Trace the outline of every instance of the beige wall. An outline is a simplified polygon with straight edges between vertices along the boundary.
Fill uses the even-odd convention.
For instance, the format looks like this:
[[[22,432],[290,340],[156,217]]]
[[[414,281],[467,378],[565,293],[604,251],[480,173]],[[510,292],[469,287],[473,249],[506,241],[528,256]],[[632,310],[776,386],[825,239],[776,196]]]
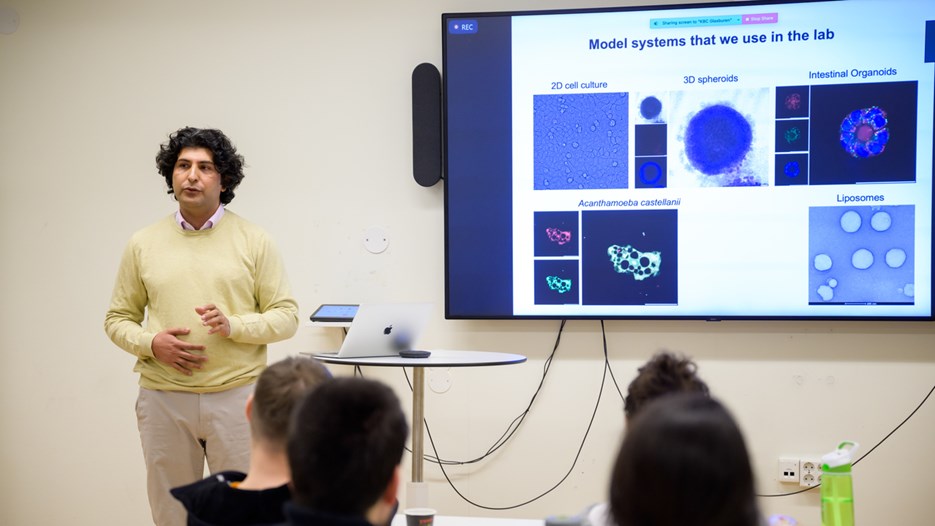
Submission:
[[[321,302],[432,300],[438,307],[424,342],[429,346],[523,353],[529,363],[509,367],[431,371],[428,376],[450,374],[453,387],[445,394],[428,393],[426,412],[441,457],[462,460],[483,454],[530,401],[557,333],[557,321],[444,321],[443,316],[443,185],[422,189],[410,177],[410,72],[419,62],[441,63],[440,12],[579,6],[566,0],[428,0],[329,2],[314,0],[169,0],[158,2],[111,0],[6,0],[21,16],[17,32],[0,36],[0,280],[4,306],[0,324],[0,524],[147,524],[143,467],[133,409],[137,387],[132,358],[106,340],[102,325],[119,256],[129,234],[174,209],[153,166],[156,149],[170,131],[184,125],[221,127],[245,154],[250,170],[230,208],[269,229],[283,250],[304,319]],[[869,448],[905,418],[931,388],[935,374],[935,332],[929,323],[606,322],[608,350],[617,381],[624,390],[639,364],[660,347],[693,353],[714,391],[735,412],[748,437],[761,494],[795,489],[775,482],[776,460],[781,454],[823,453],[841,439],[856,439]],[[529,500],[555,485],[570,468],[594,406],[603,373],[601,328],[598,321],[569,322],[547,380],[527,421],[509,444],[484,463],[450,469],[455,484],[469,499],[488,507],[506,507]],[[930,524],[931,473],[935,470],[935,404],[931,403],[855,469],[857,506],[861,524]],[[484,511],[466,503],[449,488],[436,467],[426,465],[432,503],[444,514],[531,517],[574,512],[602,498],[622,424],[621,401],[609,377],[594,424],[574,471],[557,490],[530,505],[509,511]],[[338,331],[302,327],[294,339],[272,346],[270,359],[336,346]],[[816,492],[762,501],[765,510],[790,512],[807,525],[819,525],[818,496]],[[361,243],[364,230],[378,225],[389,233],[389,250],[377,256],[366,252]],[[401,370],[366,372],[385,379],[409,397]]]

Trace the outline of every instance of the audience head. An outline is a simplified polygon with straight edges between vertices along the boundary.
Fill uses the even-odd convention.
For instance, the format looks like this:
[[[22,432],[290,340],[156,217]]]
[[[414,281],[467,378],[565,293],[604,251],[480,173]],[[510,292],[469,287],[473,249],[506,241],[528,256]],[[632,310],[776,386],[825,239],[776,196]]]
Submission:
[[[629,384],[624,406],[625,416],[629,422],[648,402],[664,395],[681,392],[696,392],[705,395],[709,393],[707,385],[696,375],[697,367],[693,361],[686,357],[667,352],[660,352],[653,356],[648,362],[638,369],[638,376]]]
[[[268,366],[258,378],[254,391],[248,403],[248,410],[252,435],[255,439],[285,450],[291,416],[295,407],[310,389],[331,378],[330,372],[318,361],[310,358],[290,357]]]
[[[310,392],[297,408],[293,416],[288,443],[288,455],[293,481],[293,499],[299,505],[318,511],[340,515],[364,516],[379,502],[395,503],[398,472],[408,432],[407,422],[397,397],[390,388],[379,382],[361,378],[341,377],[324,383]]]
[[[631,422],[613,468],[610,491],[610,509],[617,526],[757,526],[759,522],[752,471],[742,433],[729,413],[718,401],[700,393],[677,393],[649,402]]]

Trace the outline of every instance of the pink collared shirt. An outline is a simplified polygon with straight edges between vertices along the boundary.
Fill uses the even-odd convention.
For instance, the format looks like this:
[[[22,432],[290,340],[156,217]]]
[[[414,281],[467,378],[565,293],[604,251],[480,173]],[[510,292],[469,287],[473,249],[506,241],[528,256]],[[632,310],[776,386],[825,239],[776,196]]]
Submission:
[[[212,228],[220,220],[224,213],[224,206],[220,205],[216,211],[205,223],[200,229],[195,229],[191,224],[184,220],[180,210],[176,212],[176,221],[183,230],[188,230],[192,231],[197,230],[204,230]]]

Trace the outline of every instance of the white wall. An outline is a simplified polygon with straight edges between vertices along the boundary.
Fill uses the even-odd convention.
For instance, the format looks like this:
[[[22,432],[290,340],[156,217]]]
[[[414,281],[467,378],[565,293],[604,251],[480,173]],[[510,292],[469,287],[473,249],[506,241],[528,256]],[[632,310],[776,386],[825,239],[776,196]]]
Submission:
[[[332,2],[309,0],[167,0],[153,3],[112,0],[7,0],[21,17],[17,32],[0,36],[0,275],[4,309],[0,321],[0,524],[148,524],[149,516],[134,410],[136,387],[132,358],[106,340],[102,325],[119,256],[129,234],[174,209],[152,160],[166,134],[184,125],[219,127],[232,136],[250,167],[231,209],[269,229],[283,250],[304,319],[321,302],[432,300],[438,307],[425,341],[430,346],[524,353],[530,360],[522,366],[451,370],[452,389],[444,394],[428,393],[426,415],[443,458],[462,459],[481,455],[530,401],[559,326],[556,321],[490,322],[443,320],[442,184],[426,189],[411,181],[410,74],[416,64],[427,61],[440,66],[440,12],[584,6],[567,0],[427,0]],[[924,398],[935,378],[935,330],[927,323],[606,322],[610,361],[622,390],[648,355],[661,347],[684,351],[698,358],[701,374],[735,413],[747,435],[761,494],[794,490],[775,482],[776,458],[785,453],[823,453],[842,439],[854,439],[869,447],[893,429]],[[546,384],[524,426],[508,445],[484,463],[449,470],[463,495],[488,507],[506,507],[531,499],[557,483],[571,465],[593,409],[603,372],[600,322],[569,322]],[[918,525],[929,523],[930,474],[935,468],[935,405],[931,402],[854,470],[860,523]],[[433,504],[444,514],[531,517],[574,512],[601,498],[622,425],[622,404],[609,377],[594,424],[574,471],[558,489],[534,503],[511,511],[484,511],[466,503],[449,488],[435,466],[425,466]],[[337,332],[303,327],[293,340],[272,346],[270,359],[336,346]],[[790,512],[807,525],[819,525],[818,496],[816,492],[762,501],[765,510]],[[360,242],[369,226],[385,227],[391,244],[385,254],[371,255]],[[366,372],[389,381],[404,398],[409,396],[401,370]],[[612,5],[608,0],[590,0],[588,6]]]

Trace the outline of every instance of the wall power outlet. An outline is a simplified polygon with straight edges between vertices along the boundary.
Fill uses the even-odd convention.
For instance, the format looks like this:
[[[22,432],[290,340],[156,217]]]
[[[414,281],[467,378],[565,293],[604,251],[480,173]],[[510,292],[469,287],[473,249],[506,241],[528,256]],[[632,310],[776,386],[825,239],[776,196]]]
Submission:
[[[821,461],[819,457],[813,456],[800,458],[800,477],[799,484],[803,487],[810,487],[815,486],[821,483],[822,470],[821,469]]]
[[[802,456],[794,455],[783,456],[778,459],[778,469],[777,478],[780,482],[789,483],[795,483],[803,487],[812,487],[821,483],[821,477],[822,473],[820,456],[812,455],[806,455]]]

